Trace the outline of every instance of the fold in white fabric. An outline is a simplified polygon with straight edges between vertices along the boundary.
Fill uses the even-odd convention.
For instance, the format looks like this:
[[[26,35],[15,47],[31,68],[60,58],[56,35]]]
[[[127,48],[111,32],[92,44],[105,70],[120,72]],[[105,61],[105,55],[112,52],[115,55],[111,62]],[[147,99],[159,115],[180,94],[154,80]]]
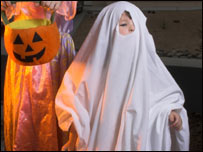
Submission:
[[[156,53],[153,39],[146,26],[146,18],[142,12],[134,5],[128,2],[115,2],[102,10],[98,16],[76,57],[71,65],[65,74],[64,78],[56,97],[56,111],[59,124],[64,131],[67,131],[73,122],[78,133],[77,150],[172,150],[189,150],[189,130],[187,113],[183,106],[184,102],[184,96],[181,90]],[[119,27],[118,23],[121,16],[126,9],[131,14],[135,27],[135,31],[128,35],[124,36],[119,33]],[[170,130],[169,123],[169,115],[172,110],[176,110],[181,116],[183,123],[183,129],[180,131]]]

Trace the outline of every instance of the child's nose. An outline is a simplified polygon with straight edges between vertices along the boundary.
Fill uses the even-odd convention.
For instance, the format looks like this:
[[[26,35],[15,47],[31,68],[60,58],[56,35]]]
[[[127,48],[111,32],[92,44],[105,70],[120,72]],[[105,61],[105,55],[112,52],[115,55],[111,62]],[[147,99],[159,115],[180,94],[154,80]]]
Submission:
[[[131,24],[129,28],[129,31],[132,32],[136,29],[135,28],[133,24]]]

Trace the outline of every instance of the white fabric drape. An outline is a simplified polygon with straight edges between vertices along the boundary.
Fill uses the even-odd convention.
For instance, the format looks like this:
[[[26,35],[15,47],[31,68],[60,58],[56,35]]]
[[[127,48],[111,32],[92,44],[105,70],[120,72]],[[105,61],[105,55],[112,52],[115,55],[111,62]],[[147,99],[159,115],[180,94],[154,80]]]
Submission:
[[[181,90],[165,67],[156,53],[153,39],[146,27],[146,18],[140,10],[134,5],[128,2],[116,2],[104,8],[98,16],[87,37],[73,62],[65,74],[64,78],[56,97],[56,111],[60,127],[66,132],[73,122],[78,133],[77,150],[189,150],[189,130],[187,113],[183,106],[184,102],[184,97]],[[129,11],[135,26],[135,31],[128,35],[124,36],[119,33],[119,28],[118,23],[121,15],[125,10]],[[183,129],[179,131],[170,130],[168,117],[172,109],[178,111],[183,121]]]

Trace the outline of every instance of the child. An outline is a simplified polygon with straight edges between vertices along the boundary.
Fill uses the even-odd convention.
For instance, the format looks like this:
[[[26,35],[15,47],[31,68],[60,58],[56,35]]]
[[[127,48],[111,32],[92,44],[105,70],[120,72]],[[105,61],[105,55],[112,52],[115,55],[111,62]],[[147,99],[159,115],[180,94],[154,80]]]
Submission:
[[[56,97],[56,112],[60,128],[65,131],[72,130],[73,134],[70,134],[70,139],[65,146],[64,149],[72,150],[76,147],[76,150],[127,151],[139,150],[143,151],[184,150],[189,150],[189,133],[187,113],[183,106],[184,100],[183,93],[170,74],[156,53],[153,39],[146,27],[146,19],[142,12],[135,6],[128,2],[116,2],[106,7],[101,11],[96,20],[77,55],[65,74],[63,80]],[[71,136],[76,132],[77,136]]]
[[[59,128],[57,124],[56,116],[54,107],[55,107],[54,99],[64,73],[75,56],[75,50],[73,41],[71,37],[68,33],[64,33],[62,29],[59,28],[61,42],[61,46],[59,51],[55,58],[50,62],[42,65],[34,66],[22,66],[17,64],[8,57],[6,69],[5,85],[4,90],[4,127],[5,149],[9,151],[56,151],[61,150],[61,148],[64,143],[65,136]],[[34,18],[42,18],[49,17],[52,15],[48,10],[45,14],[43,6],[48,8],[70,19],[74,19],[77,1],[60,2],[62,1],[42,1],[41,6],[32,2],[17,2],[14,6],[9,2],[1,1],[1,9],[5,10],[8,17],[9,18],[15,15],[15,20]]]

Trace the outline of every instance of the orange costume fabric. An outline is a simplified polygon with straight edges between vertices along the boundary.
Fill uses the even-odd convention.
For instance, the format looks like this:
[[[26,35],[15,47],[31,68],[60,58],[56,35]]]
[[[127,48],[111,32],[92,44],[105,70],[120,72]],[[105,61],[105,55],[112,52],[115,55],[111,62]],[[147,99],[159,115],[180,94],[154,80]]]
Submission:
[[[5,80],[4,93],[4,128],[5,150],[12,151],[56,151],[60,150],[66,140],[67,142],[66,135],[68,133],[63,132],[59,129],[58,124],[56,117],[55,110],[55,96],[65,72],[72,61],[75,55],[75,50],[73,41],[71,37],[68,33],[64,33],[60,32],[60,42],[61,40],[60,48],[57,54],[51,62],[45,64],[34,66],[24,66],[16,64],[12,59],[8,56],[6,68]]]

